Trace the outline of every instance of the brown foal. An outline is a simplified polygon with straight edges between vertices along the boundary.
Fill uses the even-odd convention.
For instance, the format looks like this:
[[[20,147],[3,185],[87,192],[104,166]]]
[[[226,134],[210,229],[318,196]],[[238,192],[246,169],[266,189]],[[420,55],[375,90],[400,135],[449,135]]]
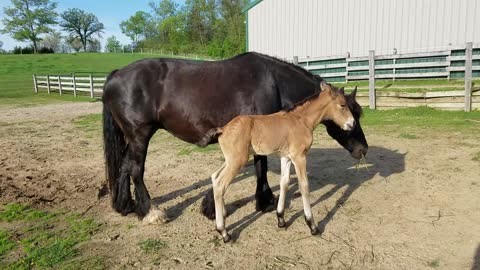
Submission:
[[[290,111],[283,111],[268,115],[244,115],[236,117],[225,126],[216,130],[216,134],[219,135],[218,140],[225,158],[225,163],[212,176],[216,217],[216,229],[221,235],[225,243],[232,237],[227,233],[225,223],[226,214],[224,199],[224,194],[228,186],[247,161],[251,152],[261,155],[279,154],[281,158],[280,194],[277,207],[278,227],[285,227],[284,212],[285,199],[290,175],[290,168],[292,161],[295,168],[303,201],[306,222],[310,229],[312,234],[318,234],[318,229],[313,217],[309,197],[309,187],[306,169],[306,153],[310,149],[313,138],[313,130],[323,120],[332,120],[340,127],[345,130],[351,130],[355,123],[354,119],[346,103],[343,88],[338,90],[329,84],[322,82],[320,85],[322,90],[319,95],[312,97],[297,105]]]

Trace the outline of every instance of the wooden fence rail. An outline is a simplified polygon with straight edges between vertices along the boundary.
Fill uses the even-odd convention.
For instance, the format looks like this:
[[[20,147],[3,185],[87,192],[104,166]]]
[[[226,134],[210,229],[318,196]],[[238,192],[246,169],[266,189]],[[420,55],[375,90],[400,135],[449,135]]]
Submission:
[[[463,101],[463,110],[468,111],[473,109],[478,109],[478,99],[473,99],[472,92],[472,77],[480,77],[480,45],[473,46],[472,42],[467,42],[463,47],[454,47],[449,50],[402,54],[375,55],[375,51],[370,51],[369,56],[363,57],[353,57],[345,56],[306,58],[293,57],[292,62],[301,66],[312,73],[320,75],[328,81],[333,82],[345,82],[361,80],[369,80],[369,101],[367,105],[374,110],[378,104],[377,98],[381,98],[380,93],[376,94],[375,79],[391,79],[389,80],[404,79],[440,78],[449,79],[465,79],[465,87],[462,95]],[[459,98],[455,97],[455,101],[450,109],[459,109],[458,102]],[[400,105],[401,101],[398,101],[399,107],[405,107]]]
[[[91,74],[87,76],[83,75],[82,76],[70,75],[38,75],[34,74],[33,76],[34,90],[36,93],[40,91],[40,89],[46,89],[49,94],[54,90],[58,91],[60,95],[71,92],[75,96],[77,96],[78,92],[85,92],[90,93],[90,97],[93,98],[97,95],[101,95],[103,92],[103,86],[106,80],[106,76],[95,76],[95,77]]]

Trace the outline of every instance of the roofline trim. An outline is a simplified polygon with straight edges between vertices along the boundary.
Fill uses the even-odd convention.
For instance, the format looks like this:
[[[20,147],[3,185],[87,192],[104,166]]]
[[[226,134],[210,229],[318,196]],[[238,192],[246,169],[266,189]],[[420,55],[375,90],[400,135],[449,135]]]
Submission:
[[[248,5],[242,9],[242,13],[248,12],[251,9],[258,4],[264,0],[255,0],[251,2]]]

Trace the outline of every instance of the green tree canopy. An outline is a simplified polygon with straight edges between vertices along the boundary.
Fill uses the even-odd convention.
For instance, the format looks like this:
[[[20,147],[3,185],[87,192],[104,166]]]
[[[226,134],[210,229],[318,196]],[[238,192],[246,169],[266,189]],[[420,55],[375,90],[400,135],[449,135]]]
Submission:
[[[151,16],[147,13],[142,11],[138,11],[127,20],[120,23],[120,26],[122,33],[129,37],[136,46],[138,42],[141,38],[148,36],[147,31],[150,27],[151,21]]]
[[[40,43],[41,47],[50,48],[55,52],[57,52],[61,51],[62,36],[60,32],[54,31],[45,36]]]
[[[91,42],[91,43],[95,43],[95,36],[101,37],[104,29],[104,25],[99,20],[96,15],[84,11],[77,8],[71,8],[61,14],[62,20],[60,24],[64,31],[68,32],[71,37],[75,37],[79,39],[82,44],[83,50],[87,52],[87,44]]]
[[[107,52],[120,52],[122,49],[122,47],[120,43],[115,36],[112,36],[108,38],[107,37],[105,49]]]
[[[16,41],[31,41],[34,49],[35,54],[38,50],[38,43],[41,39],[40,35],[54,31],[50,28],[57,23],[56,19],[58,14],[55,11],[57,3],[46,0],[11,0],[12,6],[3,8],[5,16],[2,20],[5,27],[1,31],[2,33],[11,35]]]

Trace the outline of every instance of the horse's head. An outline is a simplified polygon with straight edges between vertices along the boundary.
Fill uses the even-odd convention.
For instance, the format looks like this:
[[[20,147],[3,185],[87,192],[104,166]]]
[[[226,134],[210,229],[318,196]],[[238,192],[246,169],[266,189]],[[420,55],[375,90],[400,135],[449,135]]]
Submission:
[[[349,151],[352,157],[359,159],[368,152],[368,145],[360,123],[360,118],[362,114],[362,110],[361,106],[357,103],[355,99],[357,90],[355,86],[355,90],[349,95],[345,95],[345,99],[349,109],[352,113],[355,120],[355,125],[351,131],[346,131],[342,129],[336,124],[330,120],[323,121],[322,123],[326,126],[328,134],[344,147],[345,149]]]
[[[337,89],[331,85],[323,81],[320,84],[320,86],[322,91],[321,95],[328,99],[325,109],[324,117],[324,121],[329,120],[336,124],[339,129],[343,131],[348,132],[352,130],[355,125],[355,121],[353,116],[348,106],[344,92],[344,88]]]

